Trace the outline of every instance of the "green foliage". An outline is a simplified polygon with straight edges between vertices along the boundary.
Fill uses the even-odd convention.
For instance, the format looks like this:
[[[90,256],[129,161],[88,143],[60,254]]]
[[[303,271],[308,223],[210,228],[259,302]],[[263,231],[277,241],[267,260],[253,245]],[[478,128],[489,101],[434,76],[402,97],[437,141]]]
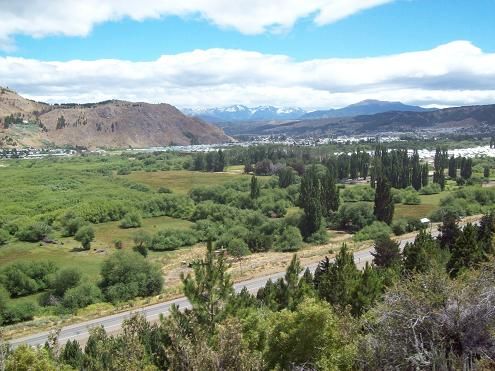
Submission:
[[[2,324],[5,325],[13,324],[25,321],[32,320],[34,316],[37,311],[37,308],[35,304],[30,302],[23,302],[21,303],[9,305],[5,308],[1,314]]]
[[[160,231],[153,236],[150,243],[147,247],[152,250],[159,251],[168,251],[177,249],[184,246],[189,246],[193,245],[198,242],[198,236],[196,232],[192,230],[173,229],[166,230]]]
[[[375,219],[372,206],[370,204],[362,202],[347,204],[343,204],[339,209],[337,213],[335,222],[337,227],[343,229],[351,231],[357,231],[372,223]]]
[[[375,240],[387,237],[392,233],[392,228],[385,223],[379,221],[375,221],[371,224],[366,226],[360,230],[354,235],[353,240],[358,241]]]
[[[77,232],[83,225],[88,224],[81,217],[77,216],[73,210],[69,210],[60,217],[59,222],[61,229],[62,235],[66,237],[70,236],[74,236]]]
[[[317,170],[315,166],[311,166],[305,173],[301,181],[300,204],[304,211],[304,216],[300,227],[303,237],[307,238],[320,229],[322,225],[322,209],[320,195],[320,189],[321,185],[317,174]]]
[[[463,270],[471,268],[479,264],[483,261],[483,252],[478,242],[478,237],[477,228],[470,223],[468,223],[457,238],[453,245],[450,246],[451,256],[447,265],[447,269],[451,276],[454,277],[458,276]]]
[[[377,220],[384,222],[389,225],[392,223],[394,212],[394,204],[392,196],[390,183],[386,179],[380,178],[377,180],[374,207],[374,214]]]
[[[232,295],[234,291],[232,282],[230,276],[227,272],[227,266],[225,262],[223,254],[216,254],[212,243],[208,241],[207,248],[207,252],[204,260],[198,261],[193,264],[194,276],[188,274],[187,276],[181,275],[181,279],[184,287],[184,293],[191,303],[194,316],[200,324],[211,330],[214,328],[215,324],[225,318],[226,314],[226,303]],[[176,310],[175,315],[179,315]]]
[[[435,183],[431,183],[423,187],[419,190],[419,193],[423,195],[429,195],[438,194],[442,191],[440,185],[439,185]]]
[[[357,202],[362,201],[373,202],[375,195],[375,190],[369,186],[355,185],[357,186],[348,187],[344,188],[341,194],[342,200],[346,202]]]
[[[36,262],[25,262],[15,263],[4,268],[1,273],[1,281],[12,297],[22,296],[34,293],[46,289],[49,283],[50,275],[56,272],[57,268],[53,263],[49,262],[38,261]]]
[[[299,249],[303,242],[301,234],[298,228],[287,224],[283,230],[276,238],[274,242],[274,247],[276,251],[291,252],[296,251]]]
[[[375,252],[372,252],[374,265],[381,268],[390,268],[401,262],[401,254],[399,246],[401,244],[391,239],[388,235],[377,238],[374,243],[374,248]]]
[[[313,367],[317,369],[332,370],[351,370],[355,368],[354,363],[356,358],[358,334],[357,327],[349,317],[341,318],[332,311],[328,304],[308,299],[300,304],[297,311],[290,311],[286,310],[273,314],[270,319],[267,349],[265,355],[269,369],[292,369],[298,367]],[[342,332],[345,327],[347,332],[346,336],[342,336]]]
[[[43,222],[30,222],[27,224],[21,225],[16,233],[16,237],[21,241],[34,242],[40,241],[46,238],[50,234],[52,230],[50,226]]]
[[[139,296],[144,297],[158,294],[161,290],[163,286],[163,278],[159,268],[146,261],[143,256],[138,253],[122,250],[116,252],[104,261],[101,270],[102,279],[100,285],[105,298],[109,301],[116,302],[129,300]]]
[[[72,287],[66,290],[62,302],[62,306],[72,311],[88,306],[88,305],[100,302],[104,298],[101,291],[95,284],[84,282],[74,287]]]
[[[432,258],[437,254],[438,246],[437,241],[433,238],[429,232],[423,229],[416,237],[414,243],[407,243],[403,250],[404,268],[409,272],[425,272],[435,263]]]
[[[15,370],[52,371],[56,371],[59,369],[51,358],[47,349],[43,348],[34,348],[27,345],[19,345],[8,357],[5,363],[5,370]]]
[[[61,270],[54,274],[53,278],[51,278],[49,284],[49,288],[53,290],[53,294],[59,297],[63,297],[66,291],[71,288],[78,285],[81,280],[81,274],[79,270],[72,268],[66,268]]]
[[[137,228],[142,226],[142,218],[139,212],[133,211],[135,212],[130,212],[127,214],[125,216],[121,221],[120,223],[120,227],[125,229],[130,228]]]
[[[91,242],[93,241],[95,236],[94,229],[89,225],[83,225],[83,226],[79,228],[74,237],[75,240],[81,242],[82,246],[85,250],[89,250],[91,246]]]
[[[10,239],[10,233],[6,230],[2,228],[0,228],[0,246],[3,245],[5,245]]]

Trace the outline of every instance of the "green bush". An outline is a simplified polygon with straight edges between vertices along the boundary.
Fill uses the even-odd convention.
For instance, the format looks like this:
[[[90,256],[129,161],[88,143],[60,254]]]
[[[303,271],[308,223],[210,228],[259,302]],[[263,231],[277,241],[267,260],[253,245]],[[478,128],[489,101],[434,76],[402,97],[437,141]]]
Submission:
[[[431,183],[426,186],[420,189],[419,192],[420,194],[424,195],[428,195],[437,194],[441,192],[441,188],[439,184],[435,183]]]
[[[159,267],[151,264],[141,255],[135,252],[123,250],[119,250],[103,262],[101,270],[102,281],[99,283],[104,296],[108,301],[117,302],[129,300],[138,297],[144,297],[159,294],[163,286],[163,277]]]
[[[125,216],[121,221],[120,223],[120,227],[126,229],[133,228],[137,228],[142,226],[142,219],[141,215],[137,212],[134,211],[127,214]]]
[[[12,264],[4,268],[1,273],[1,280],[3,285],[9,292],[12,297],[22,296],[32,294],[45,289],[48,287],[51,275],[57,271],[57,267],[51,262],[36,261],[38,262],[21,262]]]
[[[343,204],[339,209],[335,216],[335,222],[337,227],[347,230],[353,231],[357,231],[372,223],[375,218],[373,212],[373,206],[367,203],[359,202],[360,203]]]
[[[89,225],[84,225],[78,230],[74,237],[75,240],[81,242],[83,248],[87,250],[89,250],[91,246],[91,241],[93,241],[95,234],[93,228]]]
[[[195,231],[191,230],[173,229],[158,232],[157,234],[153,236],[149,248],[156,251],[168,251],[177,249],[184,246],[189,246],[193,245],[199,241],[198,235]]]
[[[355,241],[359,241],[376,240],[384,237],[388,237],[392,232],[391,228],[384,222],[374,221],[373,223],[365,227],[356,233],[353,237]]]
[[[63,297],[67,290],[78,285],[81,279],[81,274],[79,270],[72,268],[66,268],[57,272],[50,280],[49,284],[49,288],[52,289],[54,294],[59,297]]]
[[[33,319],[35,314],[37,311],[37,307],[34,303],[26,302],[7,306],[1,314],[2,318],[2,324],[5,325],[13,324]]]
[[[72,311],[101,301],[103,297],[101,291],[98,287],[91,283],[82,283],[79,285],[71,288],[66,291],[63,297],[62,304],[63,307]]]
[[[4,245],[9,241],[10,237],[10,235],[8,231],[0,228],[0,245]]]
[[[21,226],[16,233],[16,237],[21,241],[32,242],[36,242],[41,241],[46,238],[50,234],[52,230],[50,226],[45,223],[41,222],[34,222],[29,224]]]
[[[302,244],[303,240],[299,229],[291,225],[287,225],[282,231],[275,239],[274,244],[274,249],[277,251],[290,252],[299,250]]]

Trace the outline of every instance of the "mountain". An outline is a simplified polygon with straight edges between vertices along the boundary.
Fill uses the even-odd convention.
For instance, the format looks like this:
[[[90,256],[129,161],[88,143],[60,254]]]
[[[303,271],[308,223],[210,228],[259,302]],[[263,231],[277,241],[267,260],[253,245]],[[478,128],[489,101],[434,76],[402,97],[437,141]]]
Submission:
[[[368,135],[372,136],[387,133],[417,133],[434,135],[439,134],[488,134],[495,133],[495,105],[481,105],[477,106],[465,106],[421,112],[401,111],[393,111],[380,113],[372,115],[363,115],[351,117],[338,117],[310,120],[303,119],[286,123],[257,125],[258,126],[236,127],[237,131],[229,131],[229,135],[282,135],[301,136]]]
[[[0,145],[11,145],[41,147],[50,144],[58,146],[79,146],[91,148],[99,147],[116,148],[163,146],[167,145],[210,144],[232,141],[221,129],[197,119],[186,116],[173,106],[166,104],[154,104],[113,100],[98,103],[78,104],[58,104],[52,105],[31,101],[8,89],[1,89],[0,94],[0,124]]]
[[[200,118],[208,122],[219,123],[234,122],[257,121],[267,121],[276,120],[280,121],[298,119],[306,113],[303,109],[290,107],[283,108],[279,108],[271,106],[261,106],[252,108],[242,105],[235,105],[226,107],[196,110],[192,109],[183,109],[182,111],[187,115]]]
[[[422,112],[431,111],[431,109],[427,109],[422,107],[409,105],[404,104],[400,102],[393,102],[374,100],[365,100],[340,109],[320,110],[307,113],[300,118],[303,119],[317,119],[341,117],[351,117],[361,115],[369,115],[391,111],[414,112]]]

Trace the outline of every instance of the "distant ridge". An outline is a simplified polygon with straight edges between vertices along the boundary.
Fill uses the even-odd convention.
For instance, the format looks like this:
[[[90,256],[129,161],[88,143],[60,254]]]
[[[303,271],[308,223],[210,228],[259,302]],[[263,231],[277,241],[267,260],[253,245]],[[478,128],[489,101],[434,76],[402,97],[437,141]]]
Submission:
[[[341,117],[350,117],[362,115],[369,115],[387,112],[397,111],[406,112],[425,112],[434,110],[432,109],[427,109],[419,106],[407,105],[400,102],[393,102],[374,100],[366,100],[338,109],[322,110],[310,112],[300,117],[300,119],[317,119]]]

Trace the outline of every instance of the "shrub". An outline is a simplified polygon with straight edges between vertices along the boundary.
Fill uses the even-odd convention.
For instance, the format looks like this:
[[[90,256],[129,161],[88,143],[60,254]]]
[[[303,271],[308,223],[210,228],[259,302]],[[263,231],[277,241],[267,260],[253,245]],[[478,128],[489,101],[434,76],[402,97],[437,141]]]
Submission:
[[[153,235],[149,249],[157,251],[165,251],[174,250],[184,246],[190,246],[198,242],[198,236],[196,232],[192,230],[171,229],[158,232],[154,237]]]
[[[403,203],[406,205],[417,205],[421,204],[421,200],[417,192],[413,192],[409,191],[403,194]]]
[[[424,195],[428,195],[437,194],[441,192],[441,188],[439,184],[435,183],[431,183],[426,186],[420,189],[419,192],[420,194]]]
[[[83,248],[87,250],[89,250],[91,246],[91,241],[94,239],[95,235],[93,228],[89,225],[85,225],[80,228],[79,229],[74,237],[77,241],[81,242]]]
[[[374,221],[371,225],[366,226],[354,235],[354,240],[357,241],[376,240],[387,237],[391,234],[392,230],[385,222]]]
[[[142,226],[142,220],[141,215],[137,212],[131,212],[127,214],[126,214],[124,218],[122,219],[120,223],[120,227],[126,229],[133,228],[137,228]]]
[[[62,302],[62,306],[73,311],[79,308],[82,308],[87,306],[98,302],[102,300],[102,295],[101,291],[98,287],[93,284],[89,283],[82,283],[79,285],[71,288],[66,291],[63,298]]]
[[[63,297],[66,291],[71,288],[78,285],[81,279],[81,274],[79,270],[72,268],[66,268],[59,271],[50,279],[49,286],[52,289],[54,294],[59,297]]]
[[[135,252],[121,250],[116,252],[103,262],[101,272],[102,280],[99,285],[107,301],[116,302],[129,300],[139,296],[144,297],[158,294],[161,290],[163,286],[163,278],[159,267],[153,265],[146,261],[144,257]]]
[[[165,194],[169,194],[173,192],[168,188],[163,186],[162,186],[158,188],[157,193]]]
[[[34,223],[21,226],[17,232],[16,237],[21,241],[32,242],[36,242],[41,241],[47,237],[51,231],[51,227],[45,223],[41,222],[34,222]]]
[[[65,213],[59,220],[60,225],[62,230],[62,234],[64,237],[73,236],[75,235],[79,228],[88,223],[82,219],[82,218],[76,215],[74,211],[70,210]]]
[[[373,208],[370,204],[362,202],[357,203],[349,204],[343,204],[339,209],[335,217],[335,221],[338,227],[344,229],[354,231],[360,230],[367,225],[371,224],[374,220]]]
[[[9,241],[10,237],[10,235],[8,231],[4,229],[0,229],[0,245],[4,245],[5,244]]]
[[[49,283],[50,275],[56,272],[57,268],[52,262],[39,262],[21,263],[15,263],[4,268],[1,275],[2,283],[9,292],[11,296],[15,297],[27,295],[46,289]]]
[[[287,225],[282,231],[275,239],[274,246],[275,250],[280,251],[286,252],[293,251],[297,251],[302,244],[303,240],[299,229],[291,225]]]
[[[8,306],[4,310],[2,314],[2,324],[5,325],[13,324],[33,319],[35,314],[37,310],[37,306],[35,304],[28,302],[20,303]]]

